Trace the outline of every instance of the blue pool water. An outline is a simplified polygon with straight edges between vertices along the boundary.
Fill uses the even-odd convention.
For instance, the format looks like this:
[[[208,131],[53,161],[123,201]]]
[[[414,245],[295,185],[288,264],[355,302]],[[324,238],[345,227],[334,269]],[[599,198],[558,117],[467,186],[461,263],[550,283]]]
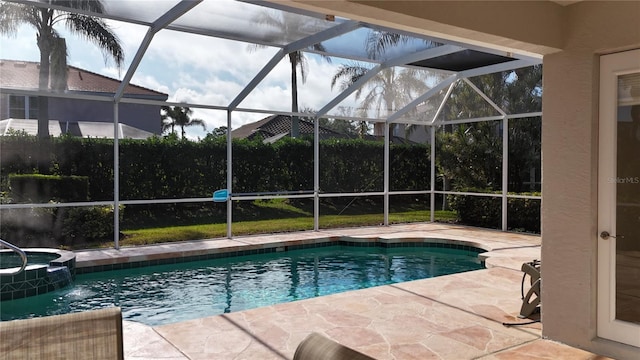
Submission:
[[[100,272],[78,275],[74,283],[68,287],[49,293],[19,300],[3,301],[0,306],[1,320],[6,320],[58,314],[115,306],[122,307],[123,318],[153,326],[276,304],[346,291],[479,269],[483,268],[477,252],[444,248],[362,248],[339,246],[326,247],[185,263]]]

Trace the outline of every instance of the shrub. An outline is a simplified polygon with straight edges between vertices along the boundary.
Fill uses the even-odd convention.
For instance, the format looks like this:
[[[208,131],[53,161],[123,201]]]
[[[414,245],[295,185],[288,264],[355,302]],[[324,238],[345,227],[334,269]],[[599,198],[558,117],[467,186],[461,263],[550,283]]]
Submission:
[[[508,201],[508,229],[518,231],[530,232],[539,234],[541,230],[541,199],[532,199],[510,198]],[[538,192],[534,193],[521,193],[518,195],[526,195],[539,196],[542,194]]]
[[[457,212],[459,222],[466,225],[491,228],[496,228],[500,227],[501,221],[501,199],[495,197],[481,196],[447,195],[448,201],[451,208]],[[478,192],[478,189],[467,189],[461,191],[468,192]]]
[[[494,228],[498,228],[501,226],[502,202],[501,198],[482,196],[448,195],[448,201],[452,209],[457,212],[458,220],[461,224],[483,227]],[[540,199],[535,199],[509,198],[507,202],[507,213],[508,229],[513,230],[536,233],[540,233]],[[518,193],[521,195],[540,196],[542,193]],[[477,189],[465,189],[459,191],[466,192],[481,192]]]
[[[92,206],[90,207],[75,207],[68,210],[62,222],[62,236],[64,245],[72,246],[78,243],[88,243],[113,239],[114,231],[114,206]],[[124,208],[122,205],[119,212],[121,221]]]

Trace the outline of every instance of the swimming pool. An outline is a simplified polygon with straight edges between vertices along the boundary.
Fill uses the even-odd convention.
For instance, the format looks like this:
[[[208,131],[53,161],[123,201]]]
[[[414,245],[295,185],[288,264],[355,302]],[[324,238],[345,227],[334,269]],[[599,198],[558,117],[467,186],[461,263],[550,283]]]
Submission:
[[[92,273],[78,275],[71,286],[35,297],[1,302],[1,320],[6,320],[58,314],[101,308],[115,305],[122,308],[123,318],[153,326],[187,320],[375,286],[433,277],[484,268],[477,255],[479,251],[431,247],[364,248],[336,245],[327,247],[172,264]]]

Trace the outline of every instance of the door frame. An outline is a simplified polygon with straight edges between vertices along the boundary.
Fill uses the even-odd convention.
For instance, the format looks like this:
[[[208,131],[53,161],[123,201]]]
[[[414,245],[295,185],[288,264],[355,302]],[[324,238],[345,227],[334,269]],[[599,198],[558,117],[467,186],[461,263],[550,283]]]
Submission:
[[[640,49],[600,56],[599,115],[598,206],[597,256],[597,336],[638,347],[640,347],[640,324],[634,324],[616,319],[616,241],[614,237],[616,233],[616,192],[617,137],[618,77],[630,73],[640,72]],[[613,236],[605,240],[599,235],[605,231]]]

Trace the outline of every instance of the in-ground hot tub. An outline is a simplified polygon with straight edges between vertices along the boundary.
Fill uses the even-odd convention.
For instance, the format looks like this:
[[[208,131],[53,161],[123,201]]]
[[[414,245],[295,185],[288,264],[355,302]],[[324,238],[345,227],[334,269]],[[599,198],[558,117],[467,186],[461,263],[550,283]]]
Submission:
[[[37,248],[23,249],[27,256],[27,265],[23,272],[13,274],[21,266],[22,260],[16,253],[8,249],[0,249],[0,301],[17,299],[46,293],[70,284],[75,277],[75,254],[70,251],[55,249]]]

